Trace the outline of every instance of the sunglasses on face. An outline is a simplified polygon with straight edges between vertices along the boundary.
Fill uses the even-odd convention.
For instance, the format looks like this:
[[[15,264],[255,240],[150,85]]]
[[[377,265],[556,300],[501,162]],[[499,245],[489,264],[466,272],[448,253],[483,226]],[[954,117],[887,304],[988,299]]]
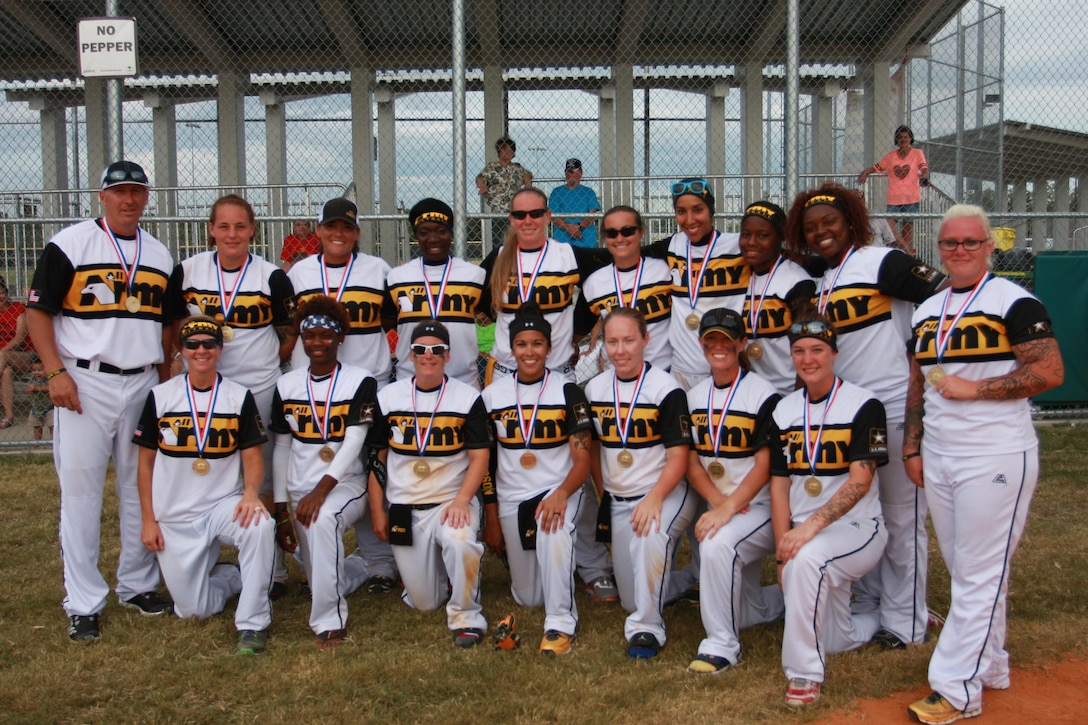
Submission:
[[[547,213],[548,209],[536,209],[532,210],[525,210],[511,211],[510,216],[518,221],[526,219],[526,217],[530,217],[534,219],[540,219]]]
[[[709,184],[706,180],[696,179],[698,180],[684,181],[673,183],[671,187],[672,196],[677,197],[687,193],[691,193],[696,195],[701,196],[709,190]]]
[[[611,239],[619,237],[630,237],[635,235],[639,231],[638,226],[625,226],[619,229],[613,228],[605,228],[603,231],[605,236]]]
[[[938,239],[937,244],[940,250],[948,252],[954,252],[958,246],[962,245],[966,251],[978,251],[986,241],[976,239],[959,241],[955,240]]]
[[[219,347],[219,342],[213,338],[214,339],[201,339],[199,340],[190,338],[185,340],[183,343],[184,348],[190,350],[197,350],[201,348],[208,350],[213,350]]]
[[[433,354],[437,356],[445,355],[450,346],[443,344],[424,345],[422,344],[413,344],[410,348],[412,353],[417,356],[422,356],[428,354]]]

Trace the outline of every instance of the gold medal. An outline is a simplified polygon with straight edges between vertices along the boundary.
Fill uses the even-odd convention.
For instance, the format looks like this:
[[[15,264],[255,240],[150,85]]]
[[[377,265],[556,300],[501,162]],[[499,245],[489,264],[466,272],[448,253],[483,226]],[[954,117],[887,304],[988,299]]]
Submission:
[[[126,297],[124,304],[127,311],[131,313],[136,313],[140,311],[141,307],[141,303],[138,297],[130,295]]]
[[[326,445],[321,448],[319,452],[319,456],[321,460],[327,463],[333,461],[336,455],[334,450],[330,446]]]
[[[430,466],[425,460],[421,459],[416,461],[413,467],[413,471],[418,478],[426,478],[430,473]]]
[[[805,481],[804,486],[806,492],[809,496],[816,497],[821,494],[823,487],[819,478],[812,476]]]
[[[758,360],[763,356],[764,350],[761,344],[757,342],[751,342],[746,348],[749,360]]]
[[[939,364],[928,372],[926,377],[931,386],[937,387],[942,380],[946,377],[946,373]]]
[[[712,478],[719,479],[723,477],[726,473],[724,465],[719,460],[714,460],[708,465],[707,470],[709,474]]]
[[[693,312],[687,316],[685,322],[688,329],[695,330],[699,328],[700,319],[698,315]]]
[[[617,455],[617,460],[620,466],[625,467],[629,467],[634,463],[634,458],[630,451],[623,449]]]
[[[520,460],[521,466],[526,469],[531,469],[536,465],[537,461],[536,455],[531,452],[527,451],[521,455]]]
[[[222,337],[225,342],[231,341],[234,337],[234,331],[232,327],[225,325],[224,324],[221,328]]]
[[[207,475],[210,470],[210,463],[206,460],[202,458],[198,458],[192,462],[192,469],[197,475],[202,476]]]

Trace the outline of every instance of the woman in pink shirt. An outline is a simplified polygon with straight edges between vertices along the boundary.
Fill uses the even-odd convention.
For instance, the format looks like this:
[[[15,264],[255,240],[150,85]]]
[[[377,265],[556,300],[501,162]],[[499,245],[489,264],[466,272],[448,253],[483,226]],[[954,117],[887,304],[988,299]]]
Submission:
[[[875,173],[887,174],[888,179],[887,200],[887,212],[911,213],[920,211],[921,186],[928,184],[929,168],[924,153],[919,149],[913,148],[914,136],[910,126],[902,125],[896,129],[894,137],[897,148],[886,155],[877,163],[861,172],[857,179],[859,185],[864,184],[869,175]],[[914,254],[912,241],[913,235],[913,218],[903,218],[902,246],[909,254]],[[888,219],[894,234],[896,230],[896,219]]]

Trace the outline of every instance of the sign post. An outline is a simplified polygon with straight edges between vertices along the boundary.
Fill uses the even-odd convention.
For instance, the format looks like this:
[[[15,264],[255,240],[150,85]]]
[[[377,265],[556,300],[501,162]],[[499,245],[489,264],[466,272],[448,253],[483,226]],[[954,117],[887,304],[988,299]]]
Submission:
[[[119,160],[123,157],[123,139],[121,78],[137,76],[138,72],[138,61],[136,22],[134,17],[112,17],[80,18],[77,25],[79,73],[83,78],[105,78],[107,95],[106,103],[107,119],[107,163]],[[107,4],[106,13],[117,13],[117,0],[110,0]]]

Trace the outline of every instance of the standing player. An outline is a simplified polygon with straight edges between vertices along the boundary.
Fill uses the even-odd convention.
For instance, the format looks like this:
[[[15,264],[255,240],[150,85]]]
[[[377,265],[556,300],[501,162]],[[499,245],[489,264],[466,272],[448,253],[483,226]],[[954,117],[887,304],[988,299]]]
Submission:
[[[786,705],[803,706],[818,701],[825,674],[826,655],[854,649],[868,642],[880,624],[876,611],[856,612],[851,611],[851,584],[878,564],[887,538],[874,482],[877,467],[887,463],[887,434],[883,406],[870,393],[837,377],[833,366],[838,355],[835,329],[826,318],[810,314],[790,324],[791,355],[803,387],[780,401],[773,415],[771,462],[772,519],[776,543],[778,579],[785,598],[786,616],[781,660],[788,680]]]
[[[345,638],[348,614],[347,597],[367,580],[367,563],[357,553],[345,558],[343,536],[366,512],[365,477],[360,453],[374,410],[376,383],[368,371],[338,361],[338,352],[344,341],[349,318],[343,307],[330,297],[311,297],[297,308],[296,323],[309,366],[292,370],[278,380],[269,428],[274,434],[274,491],[277,522],[285,518],[288,499],[294,509],[295,532],[311,590],[310,628],[316,635],[318,649],[327,650],[339,646]],[[293,550],[284,526],[276,529],[282,549]]]
[[[476,647],[487,628],[479,598],[479,579],[483,545],[476,540],[480,525],[480,504],[476,497],[489,466],[489,442],[487,411],[475,388],[446,376],[443,369],[449,360],[450,335],[443,324],[435,321],[423,321],[414,328],[410,342],[415,374],[411,379],[399,380],[379,392],[376,418],[367,445],[375,449],[387,472],[384,492],[373,470],[369,482],[370,505],[376,534],[391,543],[404,583],[403,601],[411,607],[427,612],[446,602],[447,621],[457,647]],[[390,503],[387,517],[385,499]]]
[[[518,365],[515,376],[499,380],[484,390],[482,398],[495,428],[496,450],[495,489],[498,503],[485,502],[488,510],[497,507],[497,523],[490,514],[487,524],[502,523],[497,536],[506,541],[513,599],[521,606],[545,606],[544,636],[539,652],[558,655],[571,652],[571,641],[576,633],[578,612],[574,596],[574,555],[578,520],[590,467],[590,423],[588,405],[580,388],[545,369],[545,362],[550,346],[551,327],[534,306],[528,305],[518,312],[510,326],[511,346]]]
[[[254,397],[246,388],[222,377],[216,370],[223,344],[221,325],[211,317],[196,316],[181,323],[178,339],[188,372],[151,389],[132,442],[140,446],[138,484],[143,521],[141,539],[149,551],[156,552],[165,582],[174,599],[174,612],[180,617],[207,618],[222,611],[229,598],[240,594],[234,622],[239,632],[237,651],[243,654],[262,654],[272,614],[268,596],[274,556],[273,523],[258,496],[264,471],[260,445],[266,440]],[[221,542],[238,548],[239,564],[216,564]]]
[[[1065,376],[1062,358],[1045,309],[1038,300],[1010,281],[993,277],[987,266],[994,247],[989,221],[980,207],[959,204],[949,209],[941,223],[937,244],[952,287],[922,304],[914,314],[913,358],[904,449],[908,473],[916,485],[926,487],[936,537],[952,578],[952,604],[928,669],[932,694],[908,707],[911,715],[921,723],[949,723],[981,714],[983,690],[1010,687],[1009,655],[1005,648],[1009,567],[1022,534],[1038,477],[1038,446],[1027,399],[1061,384]]]
[[[629,644],[628,655],[635,658],[654,658],[666,641],[662,607],[668,587],[675,547],[694,514],[695,499],[684,479],[691,442],[688,412],[684,393],[671,375],[644,362],[643,354],[649,341],[644,318],[636,309],[615,309],[604,323],[605,345],[614,368],[593,378],[586,387],[596,434],[591,459],[594,480],[608,493],[614,567],[622,606],[630,613],[623,629]]]
[[[843,379],[873,393],[884,406],[888,422],[888,465],[883,468],[878,480],[881,507],[889,539],[881,564],[857,584],[855,609],[879,609],[881,628],[873,639],[885,649],[898,649],[923,642],[927,628],[926,585],[928,553],[925,494],[908,479],[902,461],[904,414],[910,364],[904,352],[914,304],[922,302],[939,288],[945,277],[935,269],[896,249],[872,247],[868,232],[868,212],[858,194],[830,182],[815,190],[804,191],[795,198],[787,222],[787,238],[802,240],[828,267],[818,282],[815,303],[819,314],[825,314],[836,327],[839,355],[835,370]]]
[[[409,353],[411,331],[422,320],[438,320],[448,329],[451,338],[450,361],[446,371],[449,376],[478,388],[477,346],[475,317],[483,291],[485,272],[479,266],[451,256],[453,213],[449,206],[436,199],[429,198],[419,201],[409,212],[409,221],[420,248],[420,256],[391,270],[387,279],[388,293],[397,312],[396,327],[398,338],[396,353],[398,379],[409,379],[415,371]]]
[[[717,308],[703,315],[699,330],[705,354],[711,368],[711,377],[688,391],[694,445],[687,467],[687,480],[711,508],[696,522],[695,531],[700,544],[701,617],[707,634],[688,670],[699,673],[717,674],[739,663],[741,651],[738,630],[781,618],[784,610],[782,594],[776,586],[761,587],[762,559],[775,551],[769,493],[771,415],[780,397],[768,381],[747,370],[745,324],[738,312]]]
[[[63,229],[46,246],[39,261],[28,300],[28,329],[47,371],[50,398],[57,407],[53,454],[61,489],[60,534],[70,638],[79,642],[98,639],[100,615],[110,588],[98,570],[99,539],[103,484],[110,459],[114,462],[119,508],[121,553],[117,573],[117,594],[121,603],[146,615],[160,615],[172,608],[157,592],[159,572],[153,555],[142,545],[139,496],[136,483],[137,449],[130,441],[148,392],[154,384],[170,377],[166,354],[172,344],[166,322],[174,317],[167,283],[173,264],[168,250],[138,225],[148,200],[150,183],[142,167],[129,161],[117,161],[103,171],[99,196],[105,216]]]

